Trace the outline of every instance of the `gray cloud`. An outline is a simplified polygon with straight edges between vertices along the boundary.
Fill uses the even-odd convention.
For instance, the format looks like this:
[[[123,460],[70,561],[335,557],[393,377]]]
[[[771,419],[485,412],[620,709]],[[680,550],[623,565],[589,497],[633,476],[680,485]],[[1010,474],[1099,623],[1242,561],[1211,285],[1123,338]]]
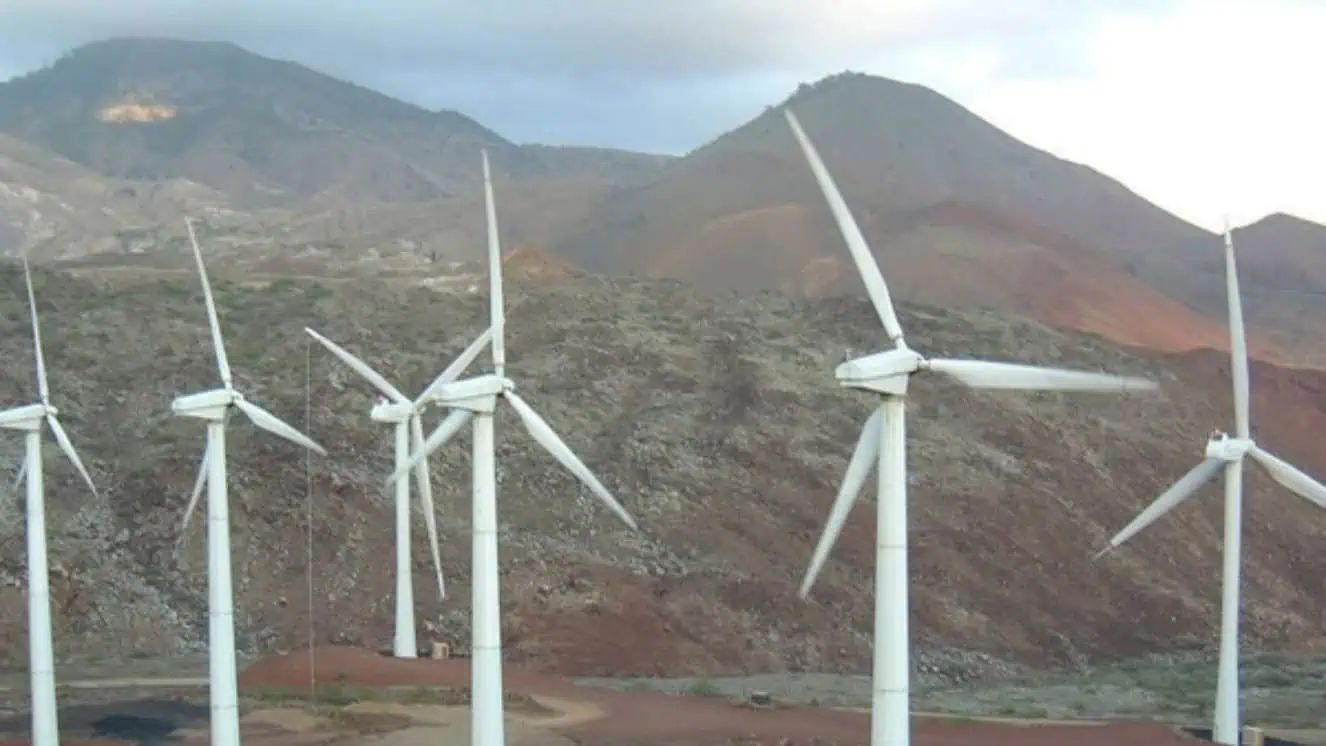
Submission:
[[[624,2],[620,0],[273,0],[230,0],[226,3],[177,0],[9,0],[0,6],[0,70],[38,67],[72,46],[110,36],[141,35],[230,40],[263,54],[297,61],[433,108],[456,108],[515,140],[594,144],[676,152],[686,150],[751,116],[804,81],[849,68],[913,79],[907,61],[918,52],[986,48],[999,58],[997,76],[1060,74],[1082,62],[1075,45],[1105,14],[1157,9],[1156,0],[1002,0],[843,0],[819,4],[796,0],[675,0],[669,3]]]

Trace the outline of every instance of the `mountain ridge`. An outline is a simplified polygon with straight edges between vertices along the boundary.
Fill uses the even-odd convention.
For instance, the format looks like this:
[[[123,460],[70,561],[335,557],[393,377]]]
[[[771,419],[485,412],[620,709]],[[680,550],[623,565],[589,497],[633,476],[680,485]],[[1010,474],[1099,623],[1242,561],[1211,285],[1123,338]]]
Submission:
[[[165,201],[200,217],[221,262],[267,274],[356,274],[415,272],[444,279],[449,267],[482,258],[478,150],[491,152],[505,244],[545,248],[585,271],[679,279],[705,290],[777,291],[809,296],[859,292],[860,286],[781,114],[792,105],[828,163],[900,293],[919,301],[993,307],[1099,333],[1124,344],[1147,343],[1170,349],[1219,345],[1226,314],[1218,237],[1152,205],[1115,180],[1027,144],[927,87],[847,71],[802,86],[762,113],[678,158],[596,148],[519,145],[457,111],[431,111],[289,62],[252,54],[233,44],[121,38],[78,47],[49,67],[0,85],[0,130],[90,169],[77,183],[102,175],[107,184],[65,199],[79,217],[48,209],[55,228],[32,221],[32,205],[15,195],[0,196],[1,232],[41,255],[73,261],[96,254],[95,263],[176,266],[183,257],[182,223],[165,209],[115,207],[114,222],[97,217],[105,195],[123,190],[188,194]],[[1272,216],[1236,232],[1255,354],[1285,364],[1326,366],[1326,334],[1309,322],[1326,310],[1326,264],[1310,224]],[[1002,284],[983,287],[981,275]]]

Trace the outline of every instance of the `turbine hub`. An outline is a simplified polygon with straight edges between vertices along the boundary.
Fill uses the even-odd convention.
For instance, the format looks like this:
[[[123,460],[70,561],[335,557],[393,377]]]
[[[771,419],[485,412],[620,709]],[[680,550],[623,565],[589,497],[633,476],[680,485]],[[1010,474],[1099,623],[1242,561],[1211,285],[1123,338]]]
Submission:
[[[34,403],[0,411],[0,428],[32,432],[40,429],[47,413],[53,415],[57,413],[56,408],[40,403]]]
[[[1251,439],[1245,439],[1230,437],[1224,433],[1213,434],[1206,446],[1205,453],[1206,458],[1223,460],[1227,462],[1235,462],[1241,460],[1255,444]]]
[[[924,359],[920,354],[902,345],[895,349],[850,360],[838,366],[834,375],[843,387],[859,389],[894,396],[905,396],[910,375],[923,367]]]
[[[449,383],[438,388],[434,401],[446,407],[463,409],[483,413],[490,413],[495,410],[497,398],[514,389],[514,384],[510,379],[494,374],[487,374]]]
[[[212,421],[220,421],[224,419],[226,410],[237,400],[242,399],[241,395],[232,389],[222,388],[195,394],[181,396],[172,401],[171,407],[173,414]]]
[[[388,400],[382,400],[373,406],[370,412],[370,416],[373,421],[396,424],[407,421],[415,410],[411,402],[392,402]]]

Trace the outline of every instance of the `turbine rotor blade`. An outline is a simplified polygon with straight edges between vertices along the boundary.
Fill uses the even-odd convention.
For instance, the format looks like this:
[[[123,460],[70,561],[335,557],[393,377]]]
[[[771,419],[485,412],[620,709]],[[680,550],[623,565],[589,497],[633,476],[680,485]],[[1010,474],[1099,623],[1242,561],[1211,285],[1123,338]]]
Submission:
[[[463,426],[467,424],[473,415],[469,410],[459,409],[453,409],[424,441],[422,448],[412,453],[406,463],[386,478],[385,485],[392,486],[398,479],[407,478],[411,470],[415,468],[428,457],[431,453],[451,439]]]
[[[1158,387],[1155,382],[1145,378],[1118,376],[1109,374],[989,361],[949,359],[929,359],[924,364],[927,368],[951,376],[971,388],[1046,391],[1087,391],[1098,392],[1153,391]]]
[[[55,416],[47,413],[46,420],[60,448],[71,461],[95,497],[99,496],[97,489],[67,434]]]
[[[522,399],[513,392],[507,391],[503,397],[513,406],[532,438],[591,490],[594,495],[633,530],[639,530],[634,519],[552,429],[550,425]]]
[[[428,462],[426,457],[419,460],[415,468],[415,473],[422,505],[439,592],[440,600],[446,600],[444,575],[440,556],[439,539]],[[411,448],[417,452],[422,452],[425,441],[420,416],[416,412],[410,419]]]
[[[228,363],[213,297],[199,245],[197,241],[191,219],[186,217],[185,221],[188,234],[201,280],[212,339],[217,361],[218,369],[223,386],[228,390],[232,388],[231,372]]]
[[[184,514],[180,528],[181,536],[179,542],[182,543],[202,493],[203,488],[207,481],[209,450],[205,447],[188,505]]]
[[[1231,231],[1227,223],[1224,242],[1227,294],[1229,310],[1229,323],[1231,339],[1231,371],[1235,411],[1236,433],[1239,438],[1250,438],[1249,385],[1249,372],[1244,321]]]
[[[501,264],[501,249],[488,155],[486,150],[481,150],[484,183],[490,281],[490,325],[493,330],[492,343],[492,355],[497,375],[502,376],[505,362],[504,343],[504,309]]]
[[[314,451],[321,455],[326,456],[326,451],[320,445],[290,425],[253,403],[241,398],[235,398],[234,403],[250,420],[253,424],[260,428],[303,447]]]
[[[20,468],[13,484],[13,489],[16,495],[17,495],[19,487],[23,482],[26,476],[27,468],[27,459],[26,457],[22,460]]]
[[[801,127],[794,114],[788,109],[784,114],[806,158],[845,241],[874,307],[890,340],[895,341],[904,337],[885,281],[868,244],[836,185],[814,146]]]
[[[881,435],[882,409],[876,409],[864,424],[824,529],[814,551],[810,565],[797,594],[804,600],[808,595],[839,536],[847,518],[869,475],[878,462],[879,452],[883,444]]]
[[[346,350],[310,328],[305,327],[305,331],[335,356],[393,401],[399,403],[409,403],[409,399],[381,375],[374,370],[363,361]]]
[[[1225,461],[1218,459],[1206,459],[1193,468],[1163,493],[1131,522],[1110,540],[1109,545],[1094,556],[1098,557],[1119,546],[1190,497],[1209,481],[1223,468]]]
[[[1255,445],[1247,452],[1273,479],[1295,494],[1321,507],[1326,509],[1326,486],[1300,470],[1258,446]]]
[[[416,405],[431,399],[439,388],[456,380],[490,342],[493,338],[493,330],[490,326],[470,344],[419,396],[415,401]]]
[[[30,310],[34,344],[34,353],[40,401],[45,405],[49,405],[49,391],[39,326],[37,309],[29,265],[26,256],[22,255],[22,262]]]

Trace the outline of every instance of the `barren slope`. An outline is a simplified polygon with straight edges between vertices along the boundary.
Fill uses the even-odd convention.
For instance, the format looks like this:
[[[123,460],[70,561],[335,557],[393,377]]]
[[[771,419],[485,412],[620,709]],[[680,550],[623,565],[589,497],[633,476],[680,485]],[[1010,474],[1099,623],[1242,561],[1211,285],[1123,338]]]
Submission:
[[[206,209],[216,216],[234,216],[226,196],[198,184],[178,179],[148,182],[109,178],[11,136],[0,134],[0,252],[9,255],[30,251],[35,256],[69,257],[112,252],[140,252],[162,221],[173,221],[186,212]]]
[[[513,660],[574,674],[706,674],[795,668],[865,671],[869,650],[872,507],[860,505],[809,604],[793,595],[870,401],[835,386],[830,373],[847,348],[868,350],[879,343],[877,323],[862,300],[795,301],[772,295],[720,303],[679,286],[581,278],[554,286],[510,288],[509,369],[523,392],[634,512],[644,530],[630,535],[530,442],[507,412],[498,417],[505,640]],[[1087,559],[1137,509],[1199,458],[1205,432],[1228,419],[1228,383],[1213,352],[1165,361],[1139,358],[1095,340],[984,312],[955,313],[911,305],[901,314],[913,346],[936,355],[972,354],[1160,375],[1165,389],[1154,397],[985,395],[933,378],[916,384],[910,428],[915,636],[929,663],[964,673],[955,649],[977,649],[1036,662],[1126,654],[1215,639],[1219,511],[1214,489],[1106,561]],[[92,500],[53,448],[46,448],[57,641],[61,654],[196,648],[205,634],[202,526],[196,521],[181,555],[174,555],[176,531],[203,440],[197,425],[168,417],[170,397],[216,383],[196,283],[146,284],[117,292],[42,273],[38,290],[56,402],[104,494]],[[306,323],[361,354],[408,392],[417,391],[483,324],[485,298],[359,282],[322,286],[282,280],[257,290],[221,283],[217,293],[237,383],[256,401],[302,426]],[[381,480],[389,461],[386,432],[367,420],[371,389],[315,352],[312,431],[332,457],[316,460],[315,609],[319,639],[386,643],[391,623],[391,520]],[[238,625],[243,646],[291,646],[305,636],[304,454],[236,420],[229,436]],[[1246,551],[1247,635],[1257,645],[1296,643],[1321,636],[1326,563],[1319,551],[1326,517],[1252,476]],[[451,599],[439,605],[429,582],[423,541],[414,548],[420,618],[441,616],[443,636],[468,640],[468,436],[433,461]],[[1253,371],[1259,440],[1307,469],[1326,474],[1326,459],[1307,444],[1323,424],[1320,374],[1284,374],[1261,364]],[[24,625],[20,515],[7,499],[0,511],[0,652],[21,656]],[[1,393],[12,402],[32,397],[29,345],[16,274],[7,269],[0,278]],[[3,457],[16,464],[20,442],[10,437]]]
[[[455,110],[430,111],[287,61],[265,58],[232,44],[152,38],[116,38],[74,48],[50,66],[0,84],[0,131],[22,137],[108,175],[132,178],[184,178],[216,188],[249,207],[287,205],[316,196],[339,200],[417,202],[449,197],[478,181],[477,149],[488,148],[497,168],[529,177],[633,183],[653,175],[667,157],[594,148],[519,146]]]
[[[1091,245],[1140,251],[1206,235],[1203,231],[1157,208],[1113,180],[1085,166],[1064,161],[1013,138],[952,101],[927,88],[855,73],[843,73],[802,87],[787,100],[671,164],[656,182],[630,190],[607,203],[562,245],[590,267],[635,268],[697,225],[728,215],[777,205],[819,203],[818,191],[783,117],[783,108],[791,107],[816,143],[851,204],[871,204],[898,215],[952,199],[975,203],[1002,213],[1024,217]]]

